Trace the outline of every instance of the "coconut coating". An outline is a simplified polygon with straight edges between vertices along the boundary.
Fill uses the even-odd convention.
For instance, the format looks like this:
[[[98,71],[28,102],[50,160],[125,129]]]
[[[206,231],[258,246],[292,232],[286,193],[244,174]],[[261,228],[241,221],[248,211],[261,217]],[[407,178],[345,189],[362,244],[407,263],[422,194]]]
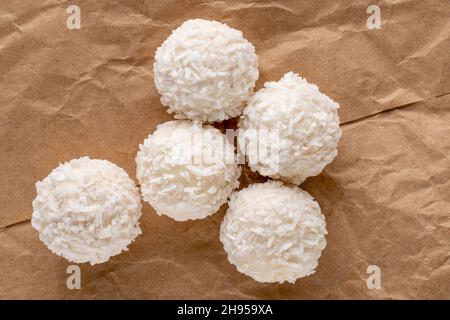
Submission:
[[[282,77],[280,81],[265,83],[264,88],[258,91],[250,100],[239,123],[239,144],[241,149],[247,156],[251,169],[263,175],[277,179],[281,179],[299,186],[307,177],[318,175],[337,155],[337,145],[341,135],[337,110],[339,105],[320,91],[316,85],[311,84],[293,72],[289,72]],[[258,145],[268,146],[266,152],[258,151]]]
[[[231,191],[239,186],[238,179],[241,171],[236,162],[234,151],[234,147],[218,129],[210,126],[202,126],[200,123],[186,120],[176,120],[160,124],[155,132],[149,136],[141,146],[136,158],[137,168],[137,177],[140,183],[143,198],[154,208],[159,215],[163,214],[179,221],[184,221],[190,219],[202,219],[216,212],[226,201]]]
[[[88,157],[82,157],[60,165],[55,169],[44,179],[36,184],[37,195],[33,202],[32,226],[39,231],[39,238],[52,252],[63,257],[72,262],[79,263],[90,262],[91,265],[108,261],[110,257],[118,254],[122,251],[140,234],[139,219],[141,215],[141,206],[139,193],[134,183],[123,169],[108,161],[92,159]]]
[[[221,225],[220,238],[227,253],[229,261],[236,266],[237,270],[260,282],[294,282],[299,278],[307,276],[315,272],[321,252],[326,247],[326,224],[318,203],[306,192],[299,188],[284,185],[280,182],[269,181],[261,184],[254,184],[238,192],[232,194],[229,204],[229,208]]]
[[[185,22],[173,32],[156,51],[153,68],[155,84],[160,95],[162,104],[169,107],[168,112],[175,113],[175,118],[207,121],[211,122],[224,120],[241,114],[244,104],[253,92],[254,85],[259,76],[258,67],[258,60],[254,46],[244,38],[242,32],[219,22],[200,19],[193,19]]]

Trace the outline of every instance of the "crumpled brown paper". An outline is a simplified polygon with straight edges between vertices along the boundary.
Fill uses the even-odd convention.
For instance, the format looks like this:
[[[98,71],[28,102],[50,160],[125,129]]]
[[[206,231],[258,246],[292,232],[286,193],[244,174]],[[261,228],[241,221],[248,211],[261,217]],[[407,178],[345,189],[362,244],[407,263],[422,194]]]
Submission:
[[[320,298],[355,299],[450,298],[450,2],[441,0],[365,1],[344,0],[294,1],[63,1],[3,0],[0,8],[0,298],[133,298],[316,299]],[[146,203],[141,221],[143,233],[126,253],[113,257],[108,263],[92,266],[81,264],[81,290],[68,290],[66,269],[71,263],[51,253],[38,239],[38,234],[30,225],[31,203],[35,195],[34,183],[43,178],[59,163],[85,155],[115,162],[135,177],[135,157],[139,144],[160,123],[173,118],[161,104],[153,82],[152,68],[154,52],[175,27],[190,18],[216,19],[240,30],[255,45],[260,61],[260,76],[257,89],[267,80],[278,80],[287,70],[298,72],[339,103],[343,132],[338,158],[319,176],[308,179],[302,186],[318,200],[327,219],[328,243],[315,274],[291,284],[261,284],[240,273],[228,262],[219,239],[219,229],[226,206],[218,213],[204,220],[181,223],[158,215]],[[81,7],[81,30],[66,29],[67,7],[73,3]],[[382,29],[367,30],[369,4],[377,4],[381,7]],[[372,264],[381,269],[381,289],[369,289],[366,284],[367,269]],[[244,168],[242,185],[265,179]],[[230,120],[221,127],[235,124]]]

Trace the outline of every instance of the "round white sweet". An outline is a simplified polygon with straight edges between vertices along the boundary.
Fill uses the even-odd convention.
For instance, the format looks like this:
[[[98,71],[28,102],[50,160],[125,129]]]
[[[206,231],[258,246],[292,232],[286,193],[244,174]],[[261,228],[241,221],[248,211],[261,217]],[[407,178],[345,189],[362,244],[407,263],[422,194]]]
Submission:
[[[218,129],[195,122],[186,120],[176,120],[160,124],[155,132],[149,136],[141,146],[136,158],[137,168],[137,177],[140,183],[143,198],[155,209],[158,214],[163,214],[179,221],[184,221],[190,219],[202,219],[216,212],[226,201],[231,191],[239,186],[238,179],[241,171],[236,162],[234,151],[234,147]]]
[[[294,282],[299,278],[307,276],[315,272],[321,252],[326,247],[326,224],[318,203],[306,192],[298,188],[284,185],[280,182],[269,181],[265,183],[251,185],[247,188],[232,194],[229,204],[229,208],[221,225],[220,238],[228,255],[229,261],[236,266],[239,271],[260,282]]]
[[[250,100],[239,123],[239,144],[242,151],[246,154],[251,169],[263,175],[277,179],[279,178],[297,185],[302,183],[307,177],[318,175],[337,155],[337,145],[341,135],[337,110],[339,105],[320,91],[316,85],[311,84],[292,72],[288,72],[277,82],[267,82]],[[264,146],[266,150],[261,151],[260,147]]]
[[[241,114],[244,104],[252,94],[255,83],[259,76],[258,67],[258,60],[254,46],[244,38],[242,32],[219,22],[200,19],[193,19],[185,22],[170,35],[157,50],[153,67],[154,79],[157,89],[161,96],[161,103],[169,107],[168,112],[175,112],[175,118],[207,121],[211,122],[224,120]]]
[[[91,265],[108,261],[110,257],[118,254],[122,251],[141,233],[139,226],[139,219],[141,215],[141,206],[139,193],[134,183],[123,169],[106,160],[96,160],[86,157],[82,157],[60,165],[41,181],[36,183],[37,195],[33,202],[32,226],[39,231],[39,239],[54,253],[63,257],[72,262],[79,263],[90,262]]]

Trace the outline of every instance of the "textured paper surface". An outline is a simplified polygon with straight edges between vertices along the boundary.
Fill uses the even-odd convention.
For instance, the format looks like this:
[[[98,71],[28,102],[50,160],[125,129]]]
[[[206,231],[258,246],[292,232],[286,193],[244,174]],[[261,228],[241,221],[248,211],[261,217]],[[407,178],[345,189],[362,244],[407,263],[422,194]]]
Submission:
[[[315,299],[321,298],[362,299],[450,299],[450,2],[441,0],[379,1],[382,20],[381,30],[367,30],[369,1],[170,1],[3,1],[0,5],[0,298],[63,298],[67,299],[134,298]],[[218,213],[204,220],[181,223],[157,215],[146,203],[141,221],[143,233],[126,253],[114,257],[107,263],[95,266],[81,265],[81,290],[67,290],[65,269],[71,264],[50,252],[40,241],[30,222],[36,181],[43,179],[59,163],[85,155],[115,162],[135,177],[135,157],[139,144],[160,123],[173,118],[161,104],[153,82],[152,68],[154,52],[175,27],[190,18],[216,19],[244,32],[245,37],[255,45],[260,64],[259,88],[267,80],[277,80],[289,70],[298,72],[339,103],[343,134],[337,159],[320,175],[307,180],[302,186],[318,200],[327,219],[328,243],[315,274],[291,284],[260,284],[241,274],[228,262],[219,239],[219,229],[226,206]],[[72,3],[81,7],[81,30],[66,29],[67,7]],[[378,265],[381,270],[381,289],[367,289],[368,265]],[[241,185],[265,179],[245,169]],[[235,122],[230,121],[221,126],[231,127]]]

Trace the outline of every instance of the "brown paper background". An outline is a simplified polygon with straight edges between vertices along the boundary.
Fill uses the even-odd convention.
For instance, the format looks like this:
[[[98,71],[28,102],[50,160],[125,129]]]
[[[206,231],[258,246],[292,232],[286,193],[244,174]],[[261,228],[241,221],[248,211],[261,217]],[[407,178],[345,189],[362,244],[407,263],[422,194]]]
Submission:
[[[59,298],[72,299],[129,298],[162,299],[166,298],[283,299],[417,299],[450,299],[450,2],[445,0],[357,1],[317,0],[313,1],[114,1],[3,0],[0,4],[0,298]],[[157,124],[172,118],[161,104],[153,82],[152,68],[154,51],[174,28],[189,18],[217,19],[243,31],[256,48],[260,64],[259,88],[267,80],[278,80],[287,70],[298,72],[339,103],[343,134],[337,159],[320,175],[307,180],[302,186],[318,200],[327,219],[328,243],[315,274],[291,284],[261,284],[238,272],[228,262],[219,239],[219,228],[226,207],[207,219],[182,223],[158,215],[145,203],[141,221],[143,233],[128,251],[112,258],[108,263],[94,266],[82,265],[82,290],[66,289],[66,268],[70,263],[52,254],[38,239],[38,234],[30,225],[31,203],[35,195],[34,182],[42,179],[59,163],[85,155],[110,160],[122,167],[135,179],[135,156],[138,146]],[[382,290],[369,290],[366,286],[366,267],[373,264],[380,266]],[[81,6],[81,30],[66,29],[67,8],[71,3]],[[381,6],[382,26],[380,30],[367,30],[368,4]],[[244,169],[242,185],[262,178]]]

